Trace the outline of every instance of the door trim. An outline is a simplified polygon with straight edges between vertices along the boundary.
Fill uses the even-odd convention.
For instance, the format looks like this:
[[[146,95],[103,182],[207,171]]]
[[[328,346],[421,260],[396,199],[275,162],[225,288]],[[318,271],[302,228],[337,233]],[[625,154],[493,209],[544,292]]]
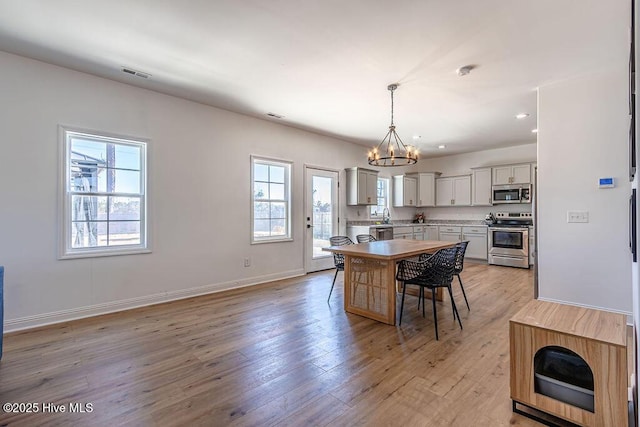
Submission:
[[[340,216],[341,208],[340,210],[341,202],[341,188],[340,184],[341,180],[341,170],[333,168],[305,163],[303,165],[303,219],[302,223],[303,231],[303,250],[302,254],[303,258],[303,269],[306,275],[309,273],[309,267],[307,264],[308,254],[310,245],[308,241],[308,235],[306,231],[306,219],[305,221],[307,205],[309,201],[309,194],[307,194],[307,170],[312,169],[337,173],[337,188],[336,203],[338,227],[338,233],[340,232],[341,226]]]

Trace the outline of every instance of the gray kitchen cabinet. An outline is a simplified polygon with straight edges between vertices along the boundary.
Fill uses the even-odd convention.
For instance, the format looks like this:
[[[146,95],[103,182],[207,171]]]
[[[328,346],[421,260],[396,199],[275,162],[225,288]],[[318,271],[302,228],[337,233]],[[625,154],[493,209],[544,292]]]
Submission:
[[[424,229],[424,236],[425,234],[424,240],[439,240],[439,233],[438,226],[436,225],[427,225],[423,227]]]
[[[417,184],[417,194],[416,207],[433,207],[436,205],[435,198],[436,191],[435,184],[435,179],[441,174],[438,172],[422,172],[418,173],[407,174],[407,176],[416,178]]]
[[[470,258],[488,260],[487,233],[487,227],[481,226],[464,226],[462,229],[462,241],[469,241],[465,254],[465,258]]]
[[[418,240],[425,240],[425,236],[424,227],[422,226],[414,226],[413,229],[413,239]]]
[[[364,205],[377,205],[377,183],[378,171],[366,169],[363,168],[356,167],[346,169],[347,175],[347,205],[351,206]]]
[[[397,175],[393,177],[393,207],[416,207],[417,185],[417,178],[406,175]]]
[[[492,206],[492,168],[478,168],[472,170],[472,199],[471,204],[474,206]]]
[[[461,236],[462,228],[459,226],[439,226],[438,231],[439,232],[438,236],[438,240],[446,241],[457,242],[461,241]]]
[[[409,226],[404,226],[402,227],[394,227],[393,232],[393,236],[394,240],[397,239],[413,239],[413,228]]]
[[[507,165],[497,166],[493,167],[492,181],[493,185],[518,184],[527,184],[531,183],[531,166],[530,162],[525,164]]]
[[[436,179],[436,206],[471,206],[471,175],[463,175]]]

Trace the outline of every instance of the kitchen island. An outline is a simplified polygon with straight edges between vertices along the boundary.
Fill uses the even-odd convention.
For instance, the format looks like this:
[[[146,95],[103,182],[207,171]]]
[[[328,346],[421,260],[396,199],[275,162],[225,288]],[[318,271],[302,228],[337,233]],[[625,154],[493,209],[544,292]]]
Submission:
[[[423,253],[433,253],[441,249],[455,246],[455,242],[431,240],[414,240],[388,240],[342,246],[332,246],[322,249],[330,252],[343,254],[345,258],[344,283],[344,308],[347,312],[359,315],[391,325],[395,325],[396,313],[396,290],[395,283],[396,263],[401,260],[417,256]]]

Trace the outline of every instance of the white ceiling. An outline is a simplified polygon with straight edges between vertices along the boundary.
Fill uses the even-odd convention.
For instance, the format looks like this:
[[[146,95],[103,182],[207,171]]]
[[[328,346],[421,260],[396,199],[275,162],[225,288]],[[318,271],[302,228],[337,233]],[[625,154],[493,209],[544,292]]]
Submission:
[[[536,128],[536,88],[612,64],[627,56],[628,19],[627,0],[181,0],[19,0],[0,0],[0,50],[6,51],[253,116],[371,146],[385,135],[390,119],[390,100],[387,84],[400,83],[395,95],[395,125],[404,142],[418,145],[423,157],[535,142],[531,129]],[[122,73],[123,66],[151,74],[148,80]],[[477,66],[468,76],[458,77],[454,70],[469,63]],[[268,111],[284,116],[282,120],[267,118]],[[527,119],[515,120],[516,113],[529,112]],[[446,144],[446,150],[437,150],[438,144]]]

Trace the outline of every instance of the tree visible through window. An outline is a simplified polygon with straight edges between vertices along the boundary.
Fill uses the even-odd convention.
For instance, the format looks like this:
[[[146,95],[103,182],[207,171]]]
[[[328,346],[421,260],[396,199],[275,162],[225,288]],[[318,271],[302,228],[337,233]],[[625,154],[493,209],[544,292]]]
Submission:
[[[290,212],[290,181],[291,167],[290,163],[252,157],[252,185],[253,189],[252,206],[253,217],[252,224],[252,243],[291,239]]]
[[[145,194],[146,176],[146,146],[145,142],[92,134],[64,129],[65,159],[65,181],[64,208],[65,216],[63,256],[78,256],[112,254],[136,251],[147,248],[146,241],[146,198]]]

